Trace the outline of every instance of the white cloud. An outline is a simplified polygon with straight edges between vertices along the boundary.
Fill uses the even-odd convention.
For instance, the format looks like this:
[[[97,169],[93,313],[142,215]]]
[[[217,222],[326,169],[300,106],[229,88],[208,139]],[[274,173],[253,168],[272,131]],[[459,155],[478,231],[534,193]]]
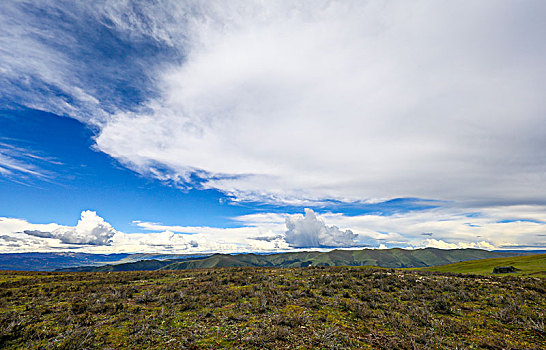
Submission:
[[[0,81],[4,87],[0,91],[0,96],[13,103],[20,103],[29,107],[49,111],[57,114],[80,118],[93,112],[100,113],[97,100],[82,88],[78,74],[73,74],[80,68],[78,62],[71,60],[67,53],[72,47],[77,46],[72,34],[64,32],[61,29],[35,19],[32,15],[37,11],[42,10],[42,20],[48,19],[46,14],[57,10],[57,14],[66,13],[71,9],[64,9],[53,4],[39,1],[33,3],[23,1],[18,3],[4,4],[3,10],[0,14]],[[64,41],[63,49],[54,48]]]
[[[81,218],[75,227],[60,227],[52,232],[53,237],[60,239],[62,243],[77,244],[108,245],[116,232],[110,224],[106,222],[93,211],[86,210],[81,213]]]
[[[65,246],[55,239],[42,239],[25,234],[23,231],[28,230],[39,232],[49,233],[62,226],[53,223],[49,224],[32,224],[23,219],[5,218],[0,218],[0,232],[4,236],[10,237],[19,241],[15,243],[4,239],[4,242],[0,242],[0,251],[4,253],[21,252],[35,252],[52,251]]]
[[[426,239],[424,244],[426,247],[430,247],[444,249],[459,249],[470,248],[487,249],[491,250],[496,248],[492,244],[486,241],[475,242],[467,243],[460,242],[456,243],[448,243],[442,240]]]
[[[143,239],[139,240],[139,244],[146,246],[162,246],[170,248],[174,246],[184,245],[190,245],[183,236],[184,235],[176,234],[170,231],[165,231],[163,232],[156,232],[148,234]],[[198,247],[198,244],[194,244],[194,246]]]
[[[127,233],[115,230],[111,225],[93,211],[83,211],[77,226],[66,226],[53,223],[47,224],[34,224],[22,219],[10,218],[0,218],[0,252],[4,253],[13,252],[40,252],[65,250],[76,250],[80,252],[99,253],[183,253],[216,252],[232,253],[239,252],[289,250],[289,246],[283,239],[278,237],[277,228],[280,233],[284,228],[283,220],[275,225],[252,223],[236,228],[225,228],[182,226],[169,226],[144,222],[135,222],[140,228],[153,232],[145,233]],[[264,236],[272,239],[263,240]]]
[[[483,208],[470,208],[447,207],[396,214],[388,216],[373,215],[346,216],[335,213],[325,213],[321,215],[327,222],[344,227],[350,227],[360,238],[369,237],[363,242],[374,245],[385,244],[389,246],[400,246],[423,247],[430,246],[447,248],[466,247],[485,248],[483,249],[518,247],[546,247],[546,240],[543,235],[546,231],[546,221],[543,221],[546,206],[540,205],[533,206],[499,206]],[[512,221],[517,216],[525,218],[525,221]]]
[[[182,64],[165,68],[159,76],[160,98],[151,100],[141,112],[121,112],[109,117],[96,141],[99,148],[142,173],[183,182],[196,170],[207,171],[205,187],[216,188],[241,198],[274,201],[331,198],[351,200],[410,196],[468,201],[541,200],[545,199],[543,163],[546,147],[544,129],[546,105],[542,96],[546,74],[544,67],[545,46],[540,33],[546,31],[544,22],[535,17],[541,2],[482,1],[470,4],[429,1],[416,2],[336,1],[313,2],[249,3],[245,1],[223,6],[213,3],[187,24],[187,56]],[[157,172],[156,165],[168,171]]]
[[[287,230],[285,234],[285,240],[291,247],[298,248],[329,247],[350,247],[355,245],[355,239],[358,237],[350,230],[341,231],[337,226],[328,226],[321,220],[317,217],[313,210],[305,208],[305,216],[299,215],[293,215],[286,218],[286,224]]]
[[[102,218],[97,215],[96,212],[87,210],[81,213],[81,217],[76,226],[65,226],[54,223],[46,224],[34,224],[22,219],[10,218],[0,218],[0,232],[6,236],[16,239],[18,242],[17,246],[0,245],[0,252],[17,252],[32,251],[37,252],[76,249],[79,251],[98,252],[113,252],[111,245],[113,237],[119,233],[108,223]]]
[[[546,47],[542,38],[546,24],[542,17],[546,4],[539,0],[485,0],[473,3],[430,1],[300,1],[275,2],[247,1],[170,2],[129,4],[124,1],[77,3],[39,1],[6,3],[0,16],[0,95],[9,101],[77,118],[99,129],[96,147],[143,174],[184,183],[195,170],[204,177],[204,187],[220,189],[242,199],[301,203],[311,199],[335,198],[345,200],[412,197],[495,203],[543,202],[546,197],[544,163],[546,149],[544,84]],[[168,64],[145,50],[126,52],[129,58],[122,62],[104,60],[118,56],[96,53],[101,47],[92,34],[106,29],[127,48],[144,44],[169,48],[180,54]],[[122,91],[128,86],[143,94],[132,106]],[[40,21],[33,10],[40,9]],[[124,86],[119,92],[111,86]]]
[[[83,211],[81,219],[75,227],[54,224],[34,224],[17,218],[0,218],[0,252],[50,251],[71,250],[94,253],[136,252],[157,253],[173,253],[278,251],[320,249],[327,247],[351,247],[366,246],[382,248],[393,247],[419,248],[424,247],[451,248],[513,249],[546,248],[546,221],[542,221],[546,206],[515,206],[493,207],[471,210],[449,207],[407,212],[388,216],[372,215],[349,216],[338,213],[327,212],[319,214],[307,209],[304,216],[281,213],[259,213],[232,218],[241,225],[235,228],[220,228],[201,226],[171,226],[154,223],[135,221],[137,227],[151,232],[145,233],[126,233],[118,231],[92,211]],[[515,217],[521,217],[521,221],[513,221]]]
[[[0,142],[0,175],[15,182],[24,183],[27,178],[38,178],[42,180],[49,180],[53,177],[52,173],[43,169],[38,165],[41,163],[47,163],[60,164],[54,160],[35,154],[31,151],[2,142]]]
[[[70,244],[104,245],[110,244],[112,238],[116,233],[113,227],[102,218],[97,215],[96,212],[87,210],[82,212],[80,219],[75,227],[65,226],[59,226],[51,231],[45,231],[34,229],[27,229],[22,232],[28,235],[41,238],[51,238],[58,239],[61,243]]]
[[[264,221],[261,216],[248,216],[235,218],[235,221],[241,222],[242,227],[224,228],[200,226],[172,226],[155,223],[135,221],[134,223],[141,228],[150,231],[157,231],[174,232],[183,233],[176,236],[185,236],[187,241],[193,242],[193,246],[184,248],[193,251],[215,251],[232,252],[255,251],[266,251],[285,250],[290,248],[280,235],[284,228],[284,220],[273,214],[271,215],[265,214],[271,218],[268,222]]]

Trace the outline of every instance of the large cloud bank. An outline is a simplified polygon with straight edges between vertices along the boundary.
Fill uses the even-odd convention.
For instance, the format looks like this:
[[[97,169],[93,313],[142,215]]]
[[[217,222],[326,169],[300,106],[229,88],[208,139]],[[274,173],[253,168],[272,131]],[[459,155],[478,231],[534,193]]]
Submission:
[[[96,253],[113,253],[117,252],[136,253],[255,252],[284,251],[298,249],[323,249],[335,247],[363,247],[381,248],[400,247],[414,248],[427,247],[450,248],[517,249],[546,249],[546,206],[541,205],[480,208],[480,212],[457,208],[435,208],[415,212],[397,213],[389,216],[372,214],[352,216],[326,212],[319,214],[309,209],[305,210],[305,215],[290,215],[286,213],[259,213],[232,218],[240,227],[222,228],[199,226],[170,226],[157,223],[137,221],[133,223],[144,232],[134,233],[119,232],[92,211],[84,211],[77,226],[63,226],[56,224],[33,224],[21,219],[9,218],[0,218],[0,252],[50,251],[69,250]]]
[[[54,223],[46,224],[34,224],[22,219],[10,218],[0,218],[0,253],[61,251],[74,250],[79,252],[100,253],[180,253],[203,252],[240,252],[285,250],[291,248],[277,232],[282,230],[283,224],[276,216],[273,222],[260,221],[246,224],[236,228],[222,228],[187,226],[167,226],[155,223],[135,221],[135,225],[146,231],[135,233],[127,233],[116,230],[107,222],[95,212],[87,210],[81,213],[81,217],[76,226],[67,226]],[[272,237],[272,239],[263,240],[255,237]]]
[[[318,218],[313,210],[309,209],[305,209],[305,216],[297,215],[290,216],[286,218],[286,224],[287,230],[285,234],[285,239],[292,247],[297,248],[322,247],[349,247],[354,246],[357,235],[350,230],[341,231],[337,226],[327,226],[323,221]]]
[[[542,202],[546,199],[544,160],[546,156],[546,100],[542,97],[546,87],[544,1],[485,0],[476,2],[440,1],[302,1],[268,2],[255,1],[160,2],[152,7],[145,2],[129,6],[125,1],[75,3],[34,1],[5,4],[0,20],[0,49],[2,94],[12,101],[74,117],[99,128],[95,146],[141,173],[185,185],[199,177],[199,186],[219,189],[238,198],[266,201],[297,201],[327,198],[351,200],[408,196],[491,203]],[[38,26],[36,14],[51,21]],[[124,47],[108,46],[116,41]]]

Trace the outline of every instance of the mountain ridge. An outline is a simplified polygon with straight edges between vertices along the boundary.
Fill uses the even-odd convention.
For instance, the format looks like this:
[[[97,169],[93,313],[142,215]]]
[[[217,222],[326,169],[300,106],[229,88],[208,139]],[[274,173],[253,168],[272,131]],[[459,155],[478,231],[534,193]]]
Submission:
[[[223,254],[217,253],[206,257],[178,259],[157,260],[153,259],[127,263],[106,265],[98,267],[94,266],[83,266],[60,269],[56,271],[90,271],[94,272],[107,271],[136,271],[175,270],[209,268],[236,267],[296,267],[319,266],[374,266],[392,268],[409,268],[435,266],[464,261],[501,257],[519,256],[526,253],[513,253],[497,252],[471,248],[463,249],[450,249],[426,248],[411,250],[399,248],[388,249],[334,250],[326,252],[309,251],[268,254],[247,253],[243,254]]]
[[[0,270],[27,271],[54,271],[59,269],[84,266],[93,267],[103,266],[107,264],[112,264],[129,263],[146,260],[158,260],[192,258],[204,255],[202,254],[173,254],[139,253],[134,254],[126,253],[100,254],[74,252],[25,252],[23,253],[0,253]]]

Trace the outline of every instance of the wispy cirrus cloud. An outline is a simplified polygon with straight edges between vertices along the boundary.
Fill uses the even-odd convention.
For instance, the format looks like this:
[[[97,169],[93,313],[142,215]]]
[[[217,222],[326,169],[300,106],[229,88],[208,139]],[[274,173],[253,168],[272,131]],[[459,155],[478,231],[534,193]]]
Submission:
[[[30,184],[35,179],[46,181],[51,181],[54,176],[53,172],[44,168],[43,165],[60,165],[60,163],[54,159],[37,154],[30,150],[12,145],[5,142],[0,138],[0,177],[6,178],[12,181],[24,184]]]
[[[162,62],[167,58],[179,58],[178,49],[169,44],[169,37],[174,35],[173,31],[167,32],[160,23],[173,23],[169,8],[183,8],[192,6],[165,1],[159,6],[150,6],[146,1],[132,4],[124,1],[31,1],[4,2],[0,16],[0,99],[5,106],[20,105],[78,119],[93,126],[100,125],[110,113],[128,109],[149,98],[155,89],[153,82],[155,73],[153,66]]]

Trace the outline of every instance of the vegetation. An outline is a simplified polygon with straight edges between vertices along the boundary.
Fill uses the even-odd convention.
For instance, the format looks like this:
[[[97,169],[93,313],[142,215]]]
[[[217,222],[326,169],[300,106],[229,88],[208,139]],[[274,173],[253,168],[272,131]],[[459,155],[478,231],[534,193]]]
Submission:
[[[93,273],[0,272],[0,347],[9,349],[171,349],[250,348],[306,349],[317,348],[349,349],[353,348],[396,349],[546,349],[546,279],[526,276],[489,276],[454,274],[426,271],[352,267],[262,268],[246,267],[169,271]]]
[[[91,266],[63,269],[67,271],[133,271],[174,270],[219,267],[241,267],[245,266],[262,267],[285,267],[330,266],[376,266],[394,268],[434,266],[469,260],[499,257],[516,256],[516,253],[494,252],[478,249],[451,249],[447,250],[432,248],[409,250],[395,248],[391,249],[334,250],[327,252],[296,252],[272,254],[238,254],[234,255],[226,254],[215,254],[210,256],[192,257],[176,260],[150,260],[103,266],[99,267]]]
[[[465,273],[479,274],[483,275],[492,274],[495,267],[504,266],[513,266],[517,271],[513,274],[524,275],[532,275],[546,277],[546,254],[535,254],[533,255],[529,255],[512,257],[484,259],[480,260],[468,261],[452,264],[425,268],[425,270],[442,272]]]

